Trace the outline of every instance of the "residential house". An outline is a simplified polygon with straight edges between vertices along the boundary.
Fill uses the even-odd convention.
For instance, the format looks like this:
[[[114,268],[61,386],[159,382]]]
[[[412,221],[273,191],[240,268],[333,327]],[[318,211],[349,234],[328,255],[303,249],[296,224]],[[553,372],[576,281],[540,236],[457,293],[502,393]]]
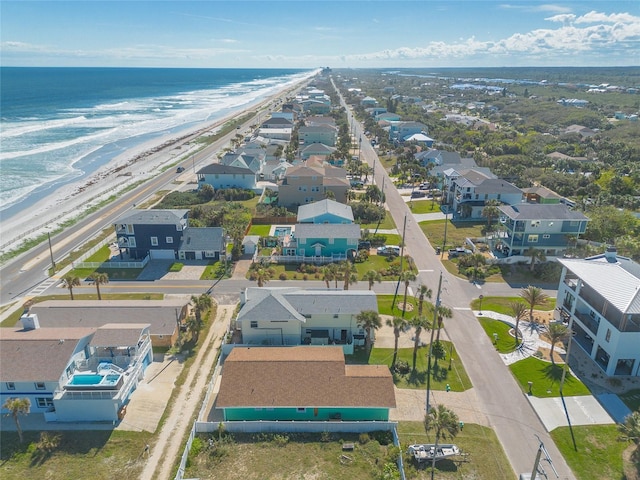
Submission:
[[[302,146],[300,150],[300,156],[303,160],[307,160],[313,156],[322,157],[323,159],[328,157],[332,155],[336,150],[336,148],[328,146],[322,143],[310,143],[312,144]]]
[[[269,139],[280,140],[288,142],[291,141],[291,137],[293,129],[290,127],[286,128],[258,128],[258,136]]]
[[[260,128],[270,129],[273,128],[279,129],[282,128],[294,128],[293,120],[286,118],[272,115],[269,119],[265,120],[260,126]]]
[[[0,397],[3,404],[10,397],[28,398],[31,403],[31,414],[43,414],[46,421],[69,422],[109,421],[114,423],[122,418],[123,408],[152,360],[152,352],[148,325],[137,323],[122,325],[106,324],[98,328],[40,328],[37,316],[31,313],[22,317],[23,330],[3,329],[0,335]]]
[[[221,258],[221,254],[225,254],[224,232],[221,227],[207,227],[197,228],[189,227],[183,231],[183,236],[178,249],[178,259],[183,260],[207,260],[216,261]]]
[[[401,116],[395,113],[389,112],[383,112],[376,115],[375,118],[377,122],[383,121],[388,122],[399,121],[401,120]]]
[[[611,247],[604,254],[584,259],[558,259],[563,267],[557,295],[557,304],[574,335],[572,341],[585,351],[592,361],[608,376],[640,376],[640,265],[630,259],[618,256],[615,248]]]
[[[181,242],[184,229],[188,227],[188,209],[152,209],[148,210],[134,209],[119,216],[114,225],[121,258],[126,253],[130,259],[142,259],[148,256],[152,259],[177,259],[178,248]]]
[[[361,237],[361,230],[359,224],[330,224],[300,223],[295,225],[294,235],[287,239],[283,246],[283,251],[291,255],[310,257],[332,257],[338,260],[344,260],[351,257],[355,257],[359,241]]]
[[[504,236],[500,237],[503,245],[502,252],[508,256],[519,255],[525,255],[530,248],[541,250],[547,255],[555,256],[560,254],[576,242],[580,235],[585,233],[589,219],[580,212],[570,210],[565,204],[537,204],[522,203],[515,205],[505,205],[497,207],[501,213],[500,223],[504,229]]]
[[[328,114],[331,110],[331,104],[329,100],[311,99],[306,99],[299,102],[301,103],[304,113],[315,115],[323,115]]]
[[[536,186],[528,188],[522,188],[527,203],[552,204],[556,204],[561,203],[562,196],[551,190],[543,186]]]
[[[219,164],[225,166],[247,169],[255,174],[259,174],[266,159],[266,148],[254,146],[250,144],[241,147],[239,152],[230,152],[225,154],[220,160]]]
[[[341,345],[347,354],[353,353],[354,344],[362,347],[365,343],[366,331],[358,324],[357,317],[361,312],[370,310],[377,311],[377,300],[374,292],[367,290],[302,289],[295,287],[249,287],[241,295],[241,307],[236,320],[236,328],[241,334],[241,343],[245,345]],[[375,340],[375,331],[370,331],[371,341]]]
[[[590,137],[595,136],[597,132],[587,127],[580,125],[573,124],[569,126],[562,132],[566,135],[573,134],[577,134],[584,138],[585,137]]]
[[[346,193],[350,186],[346,171],[342,168],[322,164],[318,161],[309,160],[304,163],[288,169],[282,182],[278,188],[279,192],[278,201],[279,205],[288,207],[315,202],[324,199],[328,191],[333,192],[335,200],[342,203],[346,203]]]
[[[523,192],[514,185],[504,180],[499,179],[477,167],[476,169],[456,171],[454,168],[444,171],[444,179],[445,201],[448,206],[449,211],[453,213],[453,217],[458,220],[483,220],[482,212],[488,201],[494,200],[504,204],[511,205],[522,203]]]
[[[388,421],[390,408],[396,407],[393,379],[388,368],[382,365],[346,365],[343,352],[337,347],[235,347],[225,361],[219,392],[216,399],[215,407],[223,410],[224,421],[254,421],[258,420],[299,421]]]
[[[311,144],[318,143],[333,147],[336,145],[337,135],[337,129],[327,125],[320,125],[316,126],[309,126],[299,127],[298,134],[300,142],[306,146]]]
[[[99,328],[106,324],[119,324],[140,323],[149,324],[149,336],[154,347],[170,347],[174,345],[179,335],[179,326],[184,323],[188,314],[188,302],[182,299],[169,299],[165,300],[49,300],[35,304],[29,308],[29,313],[37,316],[40,325],[44,328]]]
[[[222,409],[225,422],[267,420],[312,422],[341,421],[389,421],[389,408],[396,408],[395,395],[391,373],[385,365],[346,365],[344,355],[339,347],[235,347],[224,362],[224,369],[215,407]]]
[[[199,189],[206,184],[210,185],[214,190],[235,188],[238,189],[257,190],[257,174],[248,168],[239,167],[213,163],[202,168],[197,172]]]
[[[292,111],[281,111],[279,112],[275,111],[271,113],[271,118],[280,118],[289,120],[292,124],[293,125],[295,121],[296,120],[295,115]]]
[[[403,142],[408,143],[416,143],[424,146],[430,148],[433,146],[434,141],[435,140],[422,133],[417,133],[410,135],[403,138]]]
[[[310,116],[305,119],[305,125],[310,127],[319,126],[323,126],[330,127],[337,130],[335,119],[333,117],[325,116]]]
[[[412,135],[422,133],[428,136],[428,128],[424,123],[413,121],[398,121],[396,122],[390,122],[389,138],[393,141],[405,141],[405,138],[409,137]]]
[[[369,96],[365,96],[360,102],[361,106],[365,107],[375,107],[378,105],[378,101],[374,98]]]
[[[377,117],[380,114],[386,113],[387,109],[383,107],[377,107],[365,108],[365,112],[369,115],[373,117]]]
[[[354,220],[352,209],[349,205],[343,204],[330,199],[327,199],[304,205],[298,206],[297,221],[299,223],[328,224],[352,224]]]

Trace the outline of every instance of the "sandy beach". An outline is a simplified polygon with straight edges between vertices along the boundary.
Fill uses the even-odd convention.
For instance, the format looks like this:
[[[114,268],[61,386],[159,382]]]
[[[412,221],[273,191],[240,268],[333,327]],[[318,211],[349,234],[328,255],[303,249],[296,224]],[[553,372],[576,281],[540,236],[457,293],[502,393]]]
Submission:
[[[147,142],[130,149],[113,159],[88,178],[61,187],[37,203],[10,218],[2,218],[0,232],[0,253],[4,254],[16,249],[26,240],[40,236],[48,231],[53,232],[59,229],[62,224],[76,218],[88,209],[121,192],[132,185],[148,180],[163,171],[165,167],[184,161],[193,153],[201,149],[201,145],[194,141],[194,135],[212,135],[229,120],[244,115],[247,111],[264,109],[275,100],[283,97],[300,88],[308,80],[303,80],[294,86],[290,85],[271,96],[257,103],[245,107],[213,122],[198,125],[194,128]]]

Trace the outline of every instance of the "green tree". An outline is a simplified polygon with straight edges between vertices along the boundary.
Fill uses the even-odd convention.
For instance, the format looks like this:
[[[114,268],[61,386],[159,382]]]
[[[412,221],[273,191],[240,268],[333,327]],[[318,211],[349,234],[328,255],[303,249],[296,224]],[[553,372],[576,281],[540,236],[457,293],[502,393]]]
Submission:
[[[432,326],[425,316],[416,316],[410,320],[410,324],[414,329],[414,345],[412,361],[412,370],[415,371],[416,370],[417,356],[417,352],[420,345],[420,336],[423,330],[427,329]]]
[[[20,443],[24,442],[23,441],[23,434],[21,426],[19,420],[18,415],[26,415],[30,413],[30,408],[31,404],[29,398],[10,398],[5,401],[2,407],[10,412],[6,416],[11,416],[14,420],[19,438]]]
[[[373,286],[374,286],[375,282],[381,283],[382,279],[381,275],[378,271],[374,270],[368,270],[363,276],[363,280],[369,281],[368,282],[369,286],[369,290],[372,290]]]
[[[440,333],[443,323],[444,317],[449,319],[453,317],[453,312],[450,308],[440,304],[437,308],[437,319],[438,323],[437,324],[436,343],[440,343]]]
[[[71,300],[74,300],[73,289],[74,287],[79,286],[81,285],[79,277],[72,274],[66,274],[62,279],[62,283],[64,287],[68,289],[70,294]]]
[[[536,306],[544,304],[548,299],[550,297],[543,292],[541,288],[530,285],[520,291],[520,295],[522,299],[526,302],[529,307],[529,316],[530,322],[533,322],[533,311]]]
[[[545,262],[546,260],[546,256],[543,250],[532,247],[525,252],[525,256],[529,256],[531,258],[530,265],[530,271],[533,272],[534,270],[536,261]]]
[[[490,231],[491,229],[492,220],[500,215],[500,211],[498,207],[500,204],[500,202],[496,200],[488,200],[485,205],[481,213],[483,217],[487,218],[487,230]]]
[[[197,343],[200,331],[201,331],[205,324],[203,317],[203,313],[207,312],[212,306],[212,300],[210,296],[206,294],[202,294],[198,296],[192,295],[191,300],[194,315],[189,317],[187,323],[187,327],[193,339]]]
[[[369,350],[371,346],[371,331],[379,329],[382,325],[382,321],[380,316],[377,311],[373,310],[364,310],[359,313],[356,318],[358,325],[365,329],[366,334],[365,341],[365,347]]]
[[[387,319],[386,322],[387,326],[392,327],[394,335],[394,353],[392,361],[391,368],[395,366],[397,358],[398,346],[400,333],[406,330],[409,326],[409,322],[403,318],[395,316],[391,319]]]
[[[427,433],[434,432],[435,440],[435,450],[437,450],[441,440],[452,439],[459,433],[460,424],[457,414],[443,405],[439,404],[425,415],[424,422],[424,428]],[[435,469],[436,456],[434,454],[432,462],[431,480],[433,480]]]
[[[509,303],[509,308],[513,317],[515,321],[514,336],[515,334],[515,345],[518,346],[519,325],[520,321],[525,317],[527,308],[525,304],[519,301],[513,301]]]
[[[335,200],[336,198],[334,191],[327,189],[326,189],[324,193],[324,198],[326,199]]]
[[[553,355],[555,346],[557,342],[563,341],[569,337],[570,332],[567,326],[562,323],[550,323],[548,327],[547,334],[549,337],[551,346],[550,353],[551,360],[555,365],[554,357]]]
[[[358,279],[357,273],[357,269],[355,265],[349,261],[342,262],[341,270],[342,278],[344,282],[344,290],[349,290],[349,285],[357,283]]]
[[[96,287],[98,299],[102,300],[100,289],[100,285],[109,283],[109,277],[107,273],[95,273],[93,276],[93,280]]]
[[[423,306],[425,297],[431,299],[432,295],[432,290],[422,283],[418,288],[418,316],[422,316],[423,312]]]
[[[255,276],[258,286],[259,287],[263,287],[270,279],[271,281],[271,273],[269,269],[264,267],[259,267],[255,272]]]
[[[405,284],[404,297],[403,316],[407,309],[407,295],[409,286],[411,282],[416,280],[416,275],[411,270],[407,270],[402,272],[400,276],[400,280]]]
[[[335,264],[331,264],[322,268],[323,281],[325,281],[327,286],[327,289],[330,289],[330,283],[335,280],[335,274],[334,270],[330,267]]]
[[[633,441],[638,447],[640,444],[640,408],[632,413],[626,416],[624,422],[618,425],[618,429],[621,435],[619,440],[626,441]]]

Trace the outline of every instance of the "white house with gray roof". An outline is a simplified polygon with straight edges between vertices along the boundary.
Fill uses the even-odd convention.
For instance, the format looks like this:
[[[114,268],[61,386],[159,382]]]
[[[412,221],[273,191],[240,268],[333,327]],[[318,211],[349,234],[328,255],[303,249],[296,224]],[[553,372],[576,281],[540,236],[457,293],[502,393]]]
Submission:
[[[353,214],[351,206],[330,199],[326,199],[320,201],[304,205],[298,207],[297,219],[298,223],[333,224],[352,224],[354,220]]]
[[[295,287],[249,287],[241,294],[241,307],[236,320],[236,328],[241,334],[241,343],[245,345],[341,345],[346,354],[353,353],[353,345],[364,345],[365,331],[357,322],[357,315],[366,310],[378,310],[375,293],[371,291],[315,289],[306,290]]]
[[[609,247],[606,253],[584,259],[558,259],[563,268],[558,290],[557,305],[569,327],[575,334],[572,341],[585,351],[594,363],[608,376],[640,376],[640,265],[629,258],[617,256],[615,248]]]

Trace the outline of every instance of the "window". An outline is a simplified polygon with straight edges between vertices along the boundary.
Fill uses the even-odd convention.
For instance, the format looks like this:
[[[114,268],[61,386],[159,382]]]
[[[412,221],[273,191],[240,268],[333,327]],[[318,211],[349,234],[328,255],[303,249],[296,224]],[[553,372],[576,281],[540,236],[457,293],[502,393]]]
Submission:
[[[333,317],[334,318],[339,318],[339,315],[338,314],[334,314]]]
[[[52,398],[48,398],[38,397],[36,399],[36,403],[39,408],[49,408],[54,406]]]
[[[258,322],[256,321],[251,321],[250,324],[250,328],[256,328],[257,330],[258,326]]]
[[[306,412],[306,408],[302,407],[299,407],[296,409],[297,413],[304,413]]]
[[[158,238],[154,236],[152,236],[150,240],[151,240],[151,245],[154,246],[158,246]]]
[[[173,237],[169,236],[167,236],[165,240],[167,244],[172,244],[173,242]]]
[[[611,334],[611,330],[609,329],[607,329],[607,332],[605,338],[606,342],[609,342],[610,340]]]
[[[6,382],[6,386],[7,390],[15,390],[15,383],[13,382]]]
[[[537,243],[538,241],[538,235],[528,235],[527,241],[530,243]]]
[[[550,238],[550,234],[544,234],[543,237],[543,239],[548,239]]]
[[[43,382],[35,382],[35,386],[36,390],[45,390],[45,383]]]
[[[334,244],[334,238],[329,238],[329,244],[332,245]]]
[[[131,247],[135,248],[136,246],[136,241],[135,237],[129,237],[129,247]]]

